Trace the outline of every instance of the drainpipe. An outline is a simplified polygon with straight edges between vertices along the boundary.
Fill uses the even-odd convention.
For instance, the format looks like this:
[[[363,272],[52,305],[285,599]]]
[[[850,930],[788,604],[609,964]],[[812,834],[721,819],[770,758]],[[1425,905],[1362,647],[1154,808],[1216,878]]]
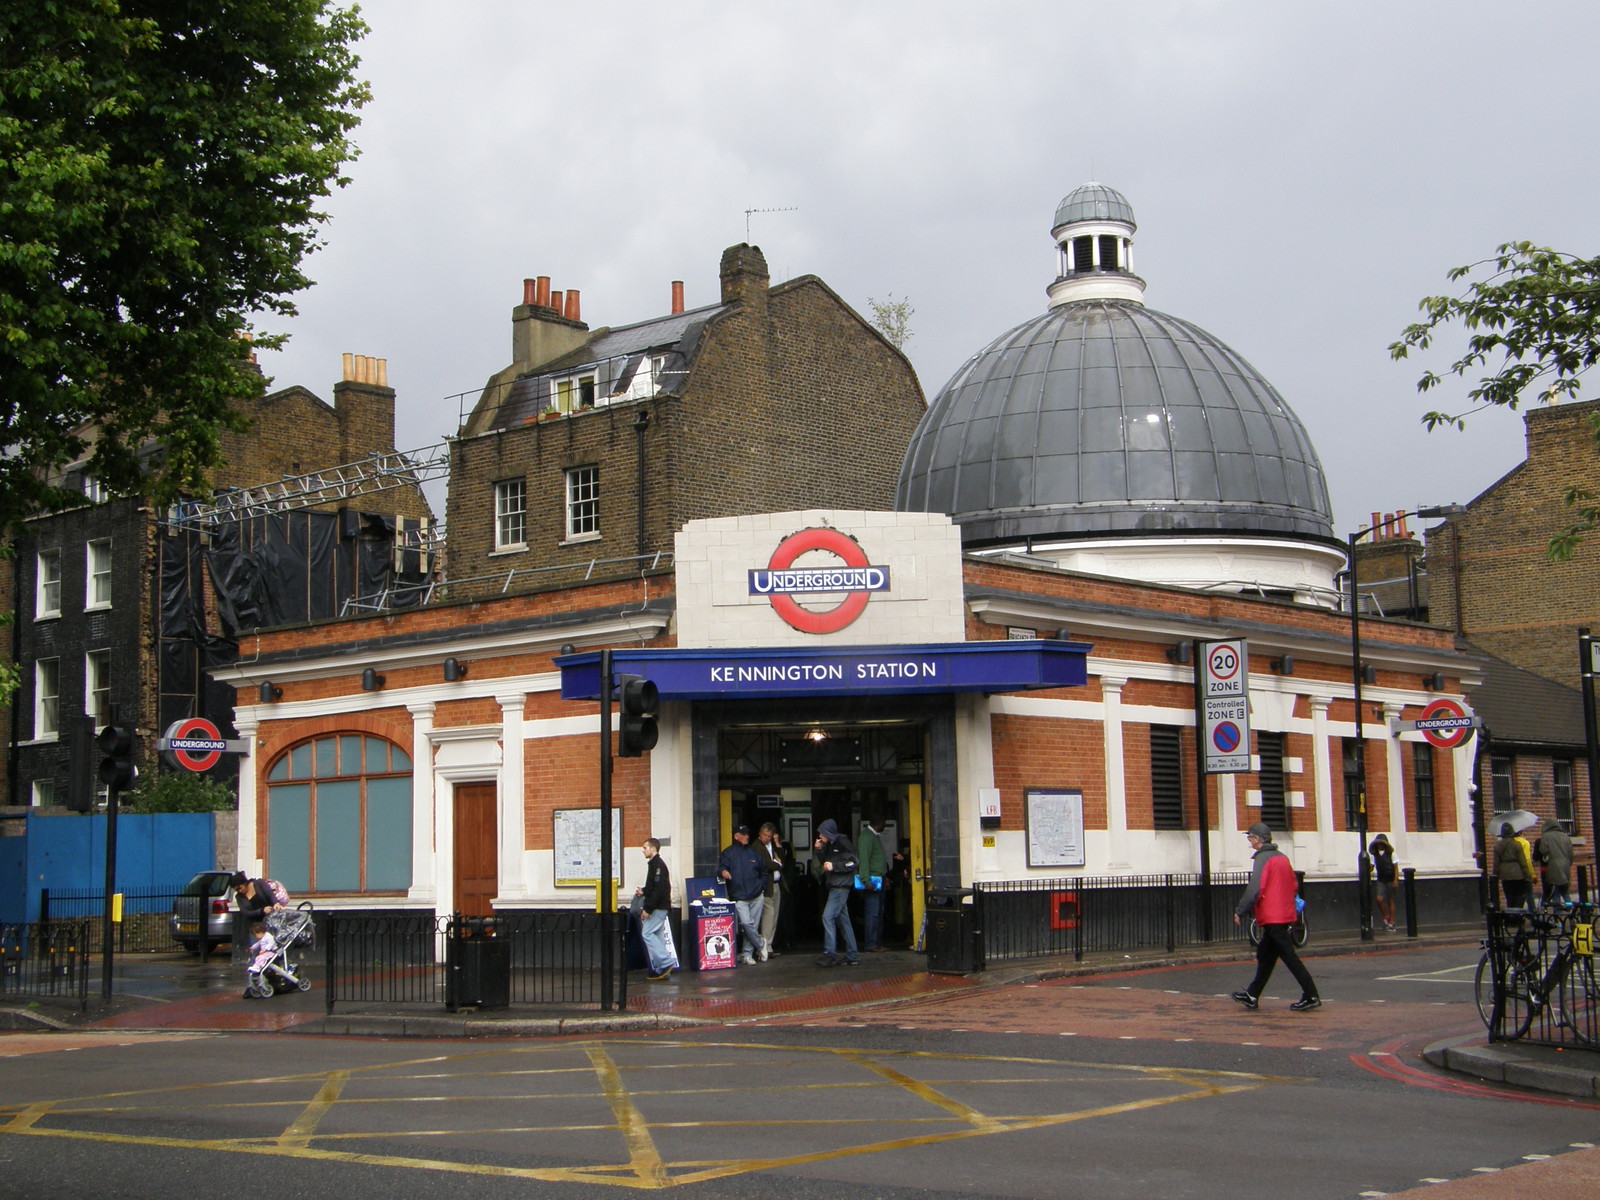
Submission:
[[[651,419],[648,409],[641,404],[632,423],[637,436],[636,445],[636,553],[641,556],[648,554],[647,537],[647,480],[645,442],[645,435]]]

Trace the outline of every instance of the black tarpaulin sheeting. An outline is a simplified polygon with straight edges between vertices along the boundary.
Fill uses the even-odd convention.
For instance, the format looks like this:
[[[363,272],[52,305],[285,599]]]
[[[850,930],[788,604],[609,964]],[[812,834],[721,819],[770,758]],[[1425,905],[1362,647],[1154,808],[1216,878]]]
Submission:
[[[297,511],[271,514],[218,525],[207,540],[194,530],[169,528],[161,539],[159,572],[158,715],[162,731],[178,720],[203,715],[232,737],[234,687],[213,681],[208,670],[237,661],[237,637],[251,630],[340,617],[350,605],[361,611],[413,607],[423,602],[431,578],[432,556],[418,549],[398,549],[396,533],[414,535],[424,526],[420,520],[345,510],[338,512]]]

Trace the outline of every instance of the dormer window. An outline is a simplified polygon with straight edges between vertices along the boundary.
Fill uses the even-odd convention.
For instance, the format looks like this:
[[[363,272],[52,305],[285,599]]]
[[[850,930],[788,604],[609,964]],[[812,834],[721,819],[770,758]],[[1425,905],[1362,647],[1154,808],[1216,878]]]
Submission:
[[[554,407],[560,412],[567,413],[595,407],[597,387],[597,376],[592,372],[555,380],[553,384]]]

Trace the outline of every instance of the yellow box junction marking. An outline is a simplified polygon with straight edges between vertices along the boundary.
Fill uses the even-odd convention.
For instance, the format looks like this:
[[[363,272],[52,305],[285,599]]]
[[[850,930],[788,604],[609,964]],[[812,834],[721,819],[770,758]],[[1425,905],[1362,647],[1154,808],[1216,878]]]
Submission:
[[[0,1134],[298,1158],[440,1172],[659,1190],[712,1179],[1060,1125],[1236,1093],[1295,1080],[1255,1074],[922,1051],[869,1051],[734,1043],[598,1041],[437,1056],[346,1069],[118,1092],[0,1106]],[[572,1102],[573,1091],[531,1091],[525,1094],[350,1096],[351,1087],[361,1081],[388,1082],[590,1076],[614,1120],[479,1127],[320,1133],[324,1120],[338,1108],[492,1103],[498,1105]],[[649,1122],[637,1101],[656,1096],[748,1095],[768,1091],[824,1093],[859,1088],[891,1089],[913,1098],[926,1110],[858,1117],[802,1116]],[[615,1130],[627,1159],[561,1167],[522,1167],[339,1149],[337,1143],[437,1139],[459,1136],[591,1133]],[[831,1128],[846,1134],[884,1126],[929,1126],[928,1132],[777,1157],[671,1161],[663,1157],[656,1137],[672,1130]],[[990,1114],[952,1098],[943,1088],[1041,1082],[1063,1087],[1121,1075],[1178,1089],[1164,1094],[1070,1112]],[[127,1135],[70,1128],[73,1117],[142,1116],[181,1109],[192,1114],[293,1108],[293,1116],[280,1133],[213,1139]],[[629,1089],[626,1078],[641,1073],[671,1072],[675,1080],[697,1070],[748,1066],[753,1051],[796,1065],[825,1056],[863,1071],[864,1079],[776,1085]],[[1047,1080],[1026,1072],[958,1076],[946,1081],[913,1074],[913,1067],[942,1063],[1044,1068],[1056,1073]],[[473,1071],[471,1063],[503,1058],[545,1058],[582,1053],[588,1064]],[[612,1052],[616,1049],[683,1052],[680,1061],[620,1065]],[[262,1085],[316,1085],[311,1098],[259,1099]],[[254,1097],[231,1103],[216,1095],[219,1088]],[[458,1064],[465,1070],[421,1070],[426,1067]]]

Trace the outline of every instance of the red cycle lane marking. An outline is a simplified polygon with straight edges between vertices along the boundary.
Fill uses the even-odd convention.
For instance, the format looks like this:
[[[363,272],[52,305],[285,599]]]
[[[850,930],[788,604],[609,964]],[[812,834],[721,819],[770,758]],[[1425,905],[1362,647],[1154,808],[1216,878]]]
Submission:
[[[1416,1047],[1418,1039],[1395,1039],[1375,1045],[1365,1054],[1352,1054],[1348,1057],[1354,1065],[1375,1075],[1408,1085],[1481,1098],[1500,1100],[1513,1100],[1534,1104],[1584,1110],[1600,1110],[1600,1104],[1566,1097],[1540,1095],[1483,1081],[1472,1081],[1460,1078],[1446,1078],[1403,1061],[1401,1055],[1409,1047]],[[1428,1041],[1434,1040],[1434,1035],[1429,1034]]]

